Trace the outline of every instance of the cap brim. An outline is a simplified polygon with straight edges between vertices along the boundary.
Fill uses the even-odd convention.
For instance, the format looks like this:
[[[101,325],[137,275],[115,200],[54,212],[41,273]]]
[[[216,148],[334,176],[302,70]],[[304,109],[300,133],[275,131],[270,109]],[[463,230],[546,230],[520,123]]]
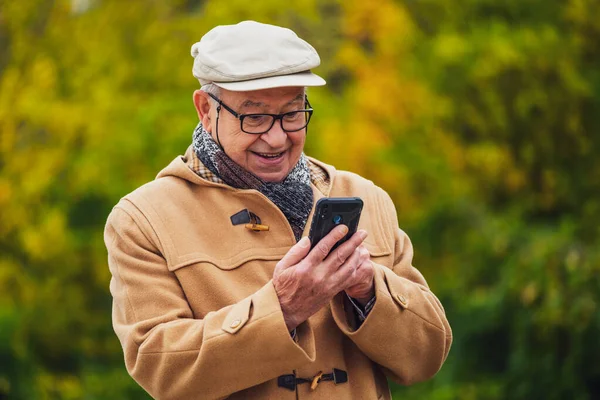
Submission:
[[[309,71],[305,71],[299,73],[287,75],[268,77],[251,80],[236,82],[211,82],[215,85],[230,91],[249,91],[267,89],[281,87],[300,87],[322,86],[326,84],[325,80],[319,76]]]

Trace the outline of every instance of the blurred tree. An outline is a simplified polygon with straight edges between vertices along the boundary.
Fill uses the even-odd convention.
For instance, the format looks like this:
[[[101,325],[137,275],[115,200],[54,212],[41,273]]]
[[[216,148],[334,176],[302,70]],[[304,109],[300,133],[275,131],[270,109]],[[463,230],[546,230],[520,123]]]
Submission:
[[[435,95],[427,121],[415,131],[424,143],[442,143],[444,148],[436,155],[450,168],[447,174],[437,169],[433,175],[407,164],[416,182],[413,190],[425,192],[426,211],[406,224],[422,251],[420,259],[429,276],[442,278],[439,282],[457,337],[447,372],[456,390],[436,389],[441,398],[507,398],[588,399],[600,397],[600,370],[592,360],[600,354],[597,334],[600,328],[600,255],[598,251],[600,211],[600,165],[595,158],[600,148],[600,75],[597,67],[600,57],[598,50],[600,3],[593,1],[505,1],[473,0],[461,3],[430,0],[402,2],[419,29],[411,62],[415,72]],[[398,154],[415,139],[398,138],[389,152]],[[419,154],[433,156],[431,150]],[[454,181],[454,189],[446,181]]]

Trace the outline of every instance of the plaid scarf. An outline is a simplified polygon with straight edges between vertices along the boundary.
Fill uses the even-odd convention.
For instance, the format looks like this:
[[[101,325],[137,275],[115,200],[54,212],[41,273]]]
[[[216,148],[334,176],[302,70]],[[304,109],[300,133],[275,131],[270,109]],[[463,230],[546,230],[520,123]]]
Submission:
[[[204,129],[200,122],[193,133],[193,149],[195,154],[208,169],[225,183],[230,186],[241,189],[255,189],[264,195],[280,209],[288,221],[297,241],[301,238],[304,228],[313,205],[313,192],[310,186],[311,178],[306,156],[302,154],[297,164],[282,182],[266,182],[247,171],[231,160],[212,138],[210,134]]]

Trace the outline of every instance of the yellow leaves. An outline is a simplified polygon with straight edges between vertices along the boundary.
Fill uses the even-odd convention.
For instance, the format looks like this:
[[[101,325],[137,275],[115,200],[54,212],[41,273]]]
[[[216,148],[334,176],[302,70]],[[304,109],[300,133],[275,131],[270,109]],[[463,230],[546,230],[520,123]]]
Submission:
[[[439,59],[440,62],[451,64],[463,62],[466,55],[470,48],[470,44],[466,41],[464,37],[459,35],[450,33],[451,34],[443,34],[433,41],[433,50],[435,57]]]
[[[598,16],[600,13],[600,6],[596,0],[568,0],[566,4],[564,13],[566,18],[572,22],[588,27],[597,31],[600,29],[600,24],[598,24]]]
[[[407,52],[411,42],[411,36],[414,30],[409,17],[401,6],[391,1],[370,2],[366,1],[346,1],[343,6],[342,33],[350,40],[344,40],[336,57],[337,61],[356,75],[356,79],[361,82],[374,76],[388,76],[390,82],[395,80],[395,72],[400,69],[403,55]],[[391,74],[383,69],[393,70]]]
[[[481,44],[488,56],[478,58],[472,69],[473,78],[483,80],[495,77],[502,71],[508,67],[520,64],[523,60],[522,56],[511,41],[502,35],[490,35],[485,42]]]
[[[510,193],[514,193],[521,189],[527,185],[527,179],[523,171],[517,168],[510,152],[507,148],[503,147],[491,142],[481,142],[470,146],[465,149],[466,164],[471,171],[477,171],[477,179],[480,183],[477,187],[481,190],[481,184],[488,188],[501,186]]]
[[[202,17],[207,23],[207,27],[206,31],[216,25],[229,24],[234,24],[244,20],[250,19],[265,23],[276,23],[278,20],[281,24],[283,19],[291,19],[287,25],[294,20],[305,19],[318,18],[317,10],[320,2],[316,0],[299,0],[292,2],[287,2],[283,8],[280,2],[264,1],[255,2],[250,5],[246,0],[230,0],[229,2],[213,1],[206,2],[202,8]],[[335,3],[338,1],[329,1],[326,3]]]
[[[522,289],[521,294],[521,302],[526,306],[531,306],[536,299],[538,298],[539,294],[539,290],[537,285],[535,282],[531,282],[528,284]]]
[[[343,40],[336,55],[336,61],[352,74],[353,78],[345,93],[345,106],[349,111],[341,116],[341,123],[351,132],[356,130],[362,139],[361,145],[356,147],[357,153],[352,153],[354,158],[364,158],[363,154],[375,155],[392,144],[392,136],[399,136],[424,114],[430,97],[422,83],[407,75],[405,63],[410,56],[408,52],[411,44],[414,27],[405,9],[396,2],[388,1],[369,2],[352,0],[343,3],[342,32],[348,40]],[[384,172],[378,170],[377,175]],[[372,159],[369,164],[374,164]]]
[[[429,101],[431,97],[426,89],[421,83],[401,75],[393,68],[382,67],[377,71],[373,71],[371,78],[361,85],[362,90],[357,100],[357,106],[371,113],[372,117],[380,124],[387,121],[400,132],[410,126],[425,114],[429,113],[428,107],[434,106]]]
[[[9,181],[5,178],[0,175],[0,238],[4,237],[4,236],[10,232],[11,226],[15,225],[8,222],[9,217],[6,212],[11,209],[10,204],[13,198],[13,190],[11,185]]]
[[[412,175],[409,169],[391,165],[383,167],[386,164],[381,163],[378,170],[370,170],[367,176],[375,176],[376,184],[386,190],[392,199],[396,208],[399,218],[404,221],[411,219],[418,219],[424,211],[422,205],[417,196],[412,188]]]
[[[495,180],[507,170],[511,165],[510,158],[510,153],[505,149],[498,148],[494,143],[488,143],[482,143],[470,146],[466,153],[467,161],[473,169],[480,171],[487,177]]]
[[[56,398],[56,394],[60,392],[60,398],[66,400],[71,400],[80,399],[85,396],[85,393],[80,378],[72,375],[62,375],[51,372],[42,373],[37,376],[37,384],[40,395],[41,395],[40,400],[50,400]]]
[[[350,40],[343,41],[335,59],[355,76],[354,89],[349,95],[356,97],[356,105],[351,105],[362,113],[370,115],[372,123],[378,123],[378,116],[391,116],[395,119],[402,119],[403,107],[398,107],[398,103],[403,99],[410,99],[411,91],[407,86],[411,84],[407,79],[404,83],[400,76],[402,58],[399,56],[405,52],[412,27],[403,8],[390,1],[369,2],[359,1],[348,1],[343,4],[343,32]],[[360,118],[360,114],[355,115]]]
[[[445,156],[445,160],[456,174],[461,174],[465,173],[465,166],[467,165],[464,148],[454,136],[451,132],[436,128],[429,133],[430,137],[431,148],[436,150],[436,153],[442,154]]]
[[[0,123],[4,123],[11,115],[14,109],[14,103],[19,91],[21,83],[20,81],[22,74],[20,70],[13,66],[8,66],[0,76]],[[3,126],[2,136],[0,134],[0,143],[5,142],[4,135],[6,126]],[[0,149],[0,152],[4,148],[4,144]]]
[[[350,0],[343,3],[345,14],[343,30],[350,38],[362,43],[367,52],[389,57],[397,56],[406,49],[406,44],[414,32],[412,21],[404,8],[397,2],[387,0],[371,1]]]
[[[67,238],[66,219],[62,211],[56,208],[47,210],[40,218],[40,222],[36,223],[32,221],[27,225],[23,226],[20,236],[24,249],[32,260],[37,262],[56,259],[65,251]]]
[[[505,187],[509,193],[515,193],[526,186],[528,184],[528,180],[524,172],[524,171],[515,168],[511,168],[505,172],[504,179]]]
[[[354,72],[358,70],[363,65],[367,64],[369,61],[367,56],[360,47],[359,44],[353,41],[345,41],[341,46],[336,56],[336,60],[347,68]]]
[[[329,163],[336,165],[337,168],[358,171],[364,169],[365,156],[362,145],[365,141],[360,139],[360,135],[370,135],[367,133],[361,132],[355,127],[347,127],[338,121],[328,121],[321,124],[322,128],[318,133],[318,144],[320,148],[321,157]],[[309,134],[309,140],[313,140],[313,136]],[[339,145],[342,137],[343,146]]]
[[[53,97],[57,81],[57,71],[54,62],[46,56],[36,55],[28,73],[27,80],[30,87],[34,87],[38,90],[40,95],[43,93],[45,95],[37,97],[41,104],[42,99],[49,95]]]

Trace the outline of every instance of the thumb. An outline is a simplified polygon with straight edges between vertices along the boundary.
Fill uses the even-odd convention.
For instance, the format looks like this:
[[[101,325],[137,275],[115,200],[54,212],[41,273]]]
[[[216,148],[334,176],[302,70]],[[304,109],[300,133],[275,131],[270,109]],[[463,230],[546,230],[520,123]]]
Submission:
[[[277,264],[276,269],[286,269],[291,267],[297,264],[306,257],[310,250],[310,241],[307,237],[303,237],[300,241],[290,248],[290,249],[284,256]]]

